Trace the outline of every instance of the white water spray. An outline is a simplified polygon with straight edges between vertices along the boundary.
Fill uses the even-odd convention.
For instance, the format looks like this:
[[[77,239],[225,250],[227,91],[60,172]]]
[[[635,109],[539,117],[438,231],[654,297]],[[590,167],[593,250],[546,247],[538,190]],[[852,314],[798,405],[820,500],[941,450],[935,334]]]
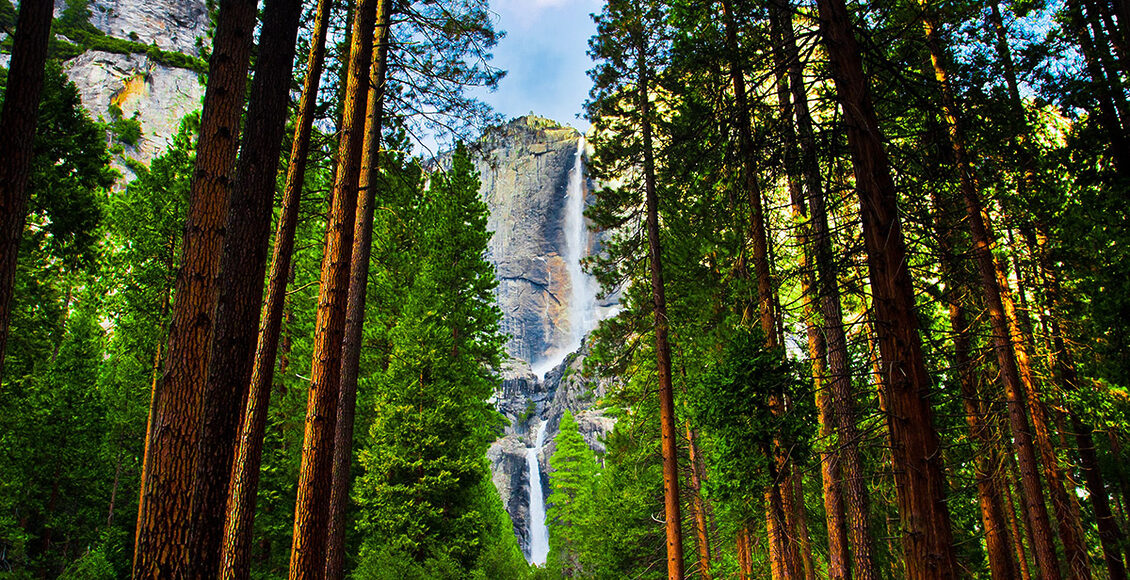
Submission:
[[[570,282],[569,306],[567,312],[567,319],[569,326],[569,340],[567,344],[551,353],[547,358],[534,364],[531,371],[544,380],[545,374],[557,366],[570,354],[578,350],[585,336],[594,329],[598,321],[596,296],[598,292],[597,281],[583,270],[581,262],[588,253],[588,230],[585,223],[584,213],[586,197],[586,185],[584,173],[584,153],[586,145],[585,137],[581,136],[578,140],[574,163],[568,178],[563,226],[565,245],[562,252]]]
[[[540,566],[545,564],[549,550],[544,499],[541,478],[541,473],[538,456],[543,447],[548,421],[542,421],[538,428],[534,445],[526,450],[526,454],[529,477],[529,550],[528,561],[532,564]]]

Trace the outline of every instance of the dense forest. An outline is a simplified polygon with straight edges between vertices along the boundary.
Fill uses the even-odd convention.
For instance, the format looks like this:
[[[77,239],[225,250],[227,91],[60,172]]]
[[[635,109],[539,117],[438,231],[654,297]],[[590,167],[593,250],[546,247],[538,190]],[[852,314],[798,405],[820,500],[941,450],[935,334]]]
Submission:
[[[485,453],[506,423],[493,402],[507,358],[473,139],[499,117],[474,96],[503,79],[490,54],[502,37],[486,0],[220,0],[211,4],[209,33],[198,58],[104,35],[83,0],[0,2],[0,361],[0,578],[453,578],[1126,579],[1130,561],[1130,357],[1130,4],[1127,0],[607,1],[594,17],[587,170],[598,187],[585,214],[606,241],[584,266],[622,306],[585,339],[584,380],[608,386],[595,405],[617,421],[596,454],[568,411],[561,420],[547,482],[548,562],[529,565],[492,479]],[[203,101],[148,163],[122,155],[139,140],[140,124],[117,108],[92,116],[66,73],[68,60],[87,49],[131,53],[200,73]],[[453,145],[440,156],[419,145],[431,135]]]

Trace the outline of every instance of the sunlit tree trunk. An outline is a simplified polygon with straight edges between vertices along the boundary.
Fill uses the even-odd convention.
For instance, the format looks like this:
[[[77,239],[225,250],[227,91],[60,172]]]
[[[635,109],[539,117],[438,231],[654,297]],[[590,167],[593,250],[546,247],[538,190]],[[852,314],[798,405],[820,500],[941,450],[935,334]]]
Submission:
[[[285,299],[285,290],[290,273],[295,233],[318,90],[324,63],[326,31],[331,11],[330,0],[319,0],[311,42],[306,74],[289,160],[281,210],[276,230],[273,253],[248,391],[237,438],[229,486],[220,570],[220,577],[226,580],[245,580],[249,575],[252,530],[268,406],[273,380]]]
[[[326,580],[337,580],[343,577],[345,541],[345,513],[349,498],[357,386],[370,256],[375,193],[379,179],[379,165],[390,27],[393,0],[379,0],[377,11],[375,58],[371,67],[366,113],[366,124],[359,182],[359,200],[355,218],[354,247],[351,259],[350,276],[343,343],[342,364],[334,442],[332,484],[325,574]]]
[[[644,180],[646,211],[646,223],[652,291],[654,305],[656,349],[663,464],[666,545],[668,578],[681,580],[684,576],[677,452],[671,369],[671,353],[668,336],[668,326],[659,234],[658,203],[655,187],[655,169],[653,155],[650,94],[651,72],[647,60],[647,53],[642,31],[636,31],[636,65],[638,77],[638,105],[641,117],[644,164]]]
[[[326,532],[332,483],[333,453],[341,361],[358,190],[376,13],[376,0],[359,0],[356,5],[342,127],[340,131],[337,168],[327,229],[316,320],[303,449],[295,511],[289,574],[291,580],[318,579],[325,573]]]
[[[818,0],[822,36],[828,53],[838,98],[844,110],[846,132],[854,166],[856,187],[859,194],[872,293],[876,329],[889,408],[887,412],[907,574],[909,579],[952,578],[957,576],[940,449],[929,400],[930,380],[926,371],[915,308],[914,292],[907,266],[906,248],[888,161],[847,8],[842,0]]]
[[[189,573],[196,555],[189,548],[189,536],[201,419],[200,388],[207,378],[208,350],[217,298],[219,269],[242,112],[252,38],[256,19],[256,2],[248,0],[221,0],[200,124],[195,162],[169,332],[168,351],[154,407],[149,446],[135,546],[133,577],[180,577]]]
[[[704,468],[703,461],[697,445],[697,434],[688,421],[686,428],[690,466],[691,494],[692,492],[691,507],[695,524],[695,531],[697,547],[699,558],[699,574],[703,580],[711,580],[711,550],[707,508],[702,493],[703,474]]]
[[[269,241],[272,206],[275,194],[280,151],[286,123],[296,39],[302,5],[301,0],[268,0],[264,9],[255,71],[245,120],[243,141],[231,194],[219,278],[220,285],[207,378],[200,395],[202,401],[200,442],[194,484],[190,547],[194,577],[214,577],[218,573],[228,491],[240,415],[246,401],[251,375]]]
[[[967,156],[957,102],[949,83],[945,65],[945,56],[927,5],[923,0],[923,23],[934,72],[942,93],[942,104],[952,150],[960,181],[960,190],[965,201],[966,215],[972,234],[974,255],[977,265],[993,332],[992,339],[1009,408],[1010,424],[1019,459],[1026,507],[1032,517],[1036,557],[1043,579],[1058,578],[1058,563],[1052,542],[1050,524],[1036,472],[1035,454],[1029,437],[1027,420],[1023,414],[1023,398],[1027,391],[1022,384],[1013,338],[1003,305],[1003,289],[997,276],[997,267],[992,251],[993,240],[988,228]]]

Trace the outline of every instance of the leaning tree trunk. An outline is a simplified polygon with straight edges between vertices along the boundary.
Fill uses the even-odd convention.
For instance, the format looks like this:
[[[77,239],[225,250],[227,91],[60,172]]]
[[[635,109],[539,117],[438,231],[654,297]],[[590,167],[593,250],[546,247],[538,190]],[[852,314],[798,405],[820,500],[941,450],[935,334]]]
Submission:
[[[678,462],[671,369],[671,353],[668,335],[668,323],[662,268],[657,196],[655,189],[655,170],[652,146],[651,108],[650,97],[651,72],[646,57],[646,47],[642,31],[637,31],[636,48],[638,83],[638,104],[641,118],[644,164],[644,180],[646,211],[646,225],[655,320],[655,332],[663,465],[666,544],[668,578],[678,580],[684,579],[684,564],[682,543]]]
[[[990,428],[986,422],[977,386],[977,379],[970,337],[971,328],[963,299],[965,286],[955,252],[958,245],[955,227],[945,216],[949,213],[937,194],[932,192],[935,232],[938,242],[946,288],[944,296],[953,335],[954,351],[953,367],[956,371],[970,437],[974,445],[974,469],[980,514],[985,537],[990,572],[994,580],[1007,580],[1016,577],[1016,567],[999,487],[1000,479],[995,473],[1002,462]]]
[[[356,7],[342,128],[340,132],[338,165],[321,269],[321,285],[317,312],[303,449],[295,511],[289,578],[293,580],[319,579],[325,572],[326,529],[329,517],[329,502],[332,486],[333,452],[350,264],[353,243],[365,119],[376,12],[376,0],[359,0]]]
[[[862,67],[861,53],[843,0],[818,0],[822,36],[828,53],[839,100],[843,107],[848,141],[851,150],[863,224],[884,382],[888,393],[888,419],[907,574],[909,579],[952,578],[957,576],[948,509],[945,503],[946,483],[942,468],[941,452],[929,402],[930,380],[926,370],[915,310],[914,290],[907,267],[906,247],[897,208],[896,192],[876,115]]]
[[[269,399],[273,379],[287,283],[291,266],[294,240],[311,132],[324,60],[326,32],[331,11],[330,0],[320,0],[317,8],[307,69],[288,166],[281,211],[277,226],[264,307],[245,405],[237,439],[227,499],[227,511],[222,546],[220,577],[226,580],[246,580],[249,575],[252,528]]]
[[[177,276],[165,367],[156,395],[149,447],[135,546],[133,577],[177,577],[189,574],[194,555],[189,548],[190,511],[192,507],[201,417],[199,389],[207,378],[208,350],[218,289],[217,276],[220,263],[251,48],[256,18],[256,2],[249,0],[221,0],[204,101],[179,270]]]
[[[7,337],[11,318],[14,284],[19,248],[26,219],[29,194],[27,189],[38,117],[38,110],[44,79],[44,73],[54,5],[51,0],[23,0],[20,4],[14,36],[2,111],[0,113],[0,168],[0,268],[0,376],[2,376]]]
[[[379,174],[380,151],[392,5],[393,0],[378,0],[376,57],[371,67],[369,96],[367,100],[366,123],[359,183],[359,202],[356,212],[354,236],[342,353],[342,364],[334,442],[329,527],[327,531],[327,552],[325,574],[326,580],[337,580],[343,577],[345,528],[345,513],[349,498],[355,407],[369,267],[375,195]]]
[[[1020,463],[1026,508],[1032,518],[1036,559],[1044,579],[1058,578],[1058,564],[1052,542],[1050,524],[1035,469],[1035,457],[1022,404],[1024,388],[1021,382],[1017,357],[1002,300],[1002,287],[997,278],[997,267],[992,251],[992,237],[989,232],[966,152],[961,125],[961,115],[945,69],[945,57],[927,6],[923,0],[923,23],[934,72],[942,93],[942,104],[952,150],[960,181],[960,186],[973,239],[973,252],[976,259],[993,333],[992,339],[1009,408],[1010,424]],[[1065,549],[1069,549],[1065,538]]]
[[[702,458],[697,445],[697,433],[687,421],[686,428],[686,433],[688,445],[688,458],[690,462],[691,500],[690,505],[695,523],[695,533],[697,549],[699,556],[699,573],[702,580],[711,580],[711,570],[712,566],[710,540],[706,502],[702,494],[702,488],[704,476],[704,467]]]
[[[779,344],[774,308],[766,229],[761,190],[756,170],[756,151],[753,143],[744,73],[738,52],[737,28],[730,0],[721,0],[731,80],[735,99],[735,125],[738,131],[741,162],[741,173],[750,207],[750,236],[758,296],[758,311],[760,324],[768,349],[776,349]],[[771,452],[772,461],[776,462],[775,471],[777,477],[772,477],[765,495],[767,506],[766,521],[770,547],[771,568],[774,578],[797,578],[803,573],[799,553],[792,538],[785,495],[787,489],[791,490],[789,466],[779,444],[775,444]],[[770,402],[773,413],[784,413],[784,401],[780,395],[772,395]]]
[[[265,6],[256,67],[247,110],[244,135],[231,196],[219,276],[220,287],[206,381],[200,395],[202,402],[202,420],[191,517],[190,550],[193,554],[193,577],[214,577],[218,573],[228,491],[237,432],[250,381],[262,295],[279,156],[288,112],[288,97],[302,0],[268,0]]]
[[[782,103],[791,100],[799,137],[798,162],[808,193],[808,207],[811,212],[809,229],[815,262],[814,289],[818,298],[823,335],[826,347],[826,378],[831,394],[836,429],[840,443],[838,452],[843,478],[842,486],[847,518],[854,577],[859,580],[875,579],[869,518],[869,501],[859,448],[860,437],[856,424],[856,413],[852,388],[852,374],[844,327],[837,268],[835,262],[824,194],[820,178],[813,126],[804,83],[803,69],[791,21],[791,12],[774,2],[771,12],[784,53],[779,57],[777,66],[788,69],[788,80],[779,79]],[[786,120],[786,141],[790,140],[792,131]]]

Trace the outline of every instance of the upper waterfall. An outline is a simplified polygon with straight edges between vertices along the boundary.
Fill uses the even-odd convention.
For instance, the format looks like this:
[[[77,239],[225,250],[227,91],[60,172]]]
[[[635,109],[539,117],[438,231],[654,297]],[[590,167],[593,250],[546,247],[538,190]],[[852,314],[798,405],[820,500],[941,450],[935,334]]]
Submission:
[[[562,228],[564,240],[561,256],[565,263],[569,287],[568,299],[564,320],[568,327],[568,343],[551,350],[543,359],[532,361],[532,371],[540,378],[561,363],[567,356],[579,349],[585,336],[595,328],[597,321],[597,302],[598,286],[594,277],[583,270],[582,261],[589,253],[589,233],[584,215],[587,193],[586,181],[584,173],[584,158],[586,143],[583,135],[578,137],[573,166],[570,170],[566,190]]]

